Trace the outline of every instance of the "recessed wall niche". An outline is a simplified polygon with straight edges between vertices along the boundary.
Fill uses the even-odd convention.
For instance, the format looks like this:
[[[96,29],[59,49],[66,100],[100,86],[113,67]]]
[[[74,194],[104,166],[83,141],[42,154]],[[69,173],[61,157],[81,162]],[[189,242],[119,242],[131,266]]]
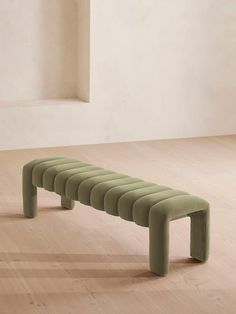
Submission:
[[[89,27],[90,7],[89,0],[1,0],[0,5],[0,101],[30,100],[47,99],[79,99],[85,101],[89,101]]]

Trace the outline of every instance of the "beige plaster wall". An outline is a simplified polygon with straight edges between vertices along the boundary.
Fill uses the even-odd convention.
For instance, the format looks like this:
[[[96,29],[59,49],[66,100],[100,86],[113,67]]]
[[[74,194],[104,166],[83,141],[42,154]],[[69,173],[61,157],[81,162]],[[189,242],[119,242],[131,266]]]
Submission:
[[[1,0],[0,5],[0,100],[34,99],[49,98],[69,98],[77,97],[77,61],[79,57],[77,46],[78,42],[78,15],[77,0]]]
[[[137,140],[219,135],[236,133],[236,108],[235,104],[236,94],[236,5],[236,1],[190,0],[91,0],[91,34],[90,45],[91,49],[90,66],[90,103],[60,101],[56,102],[36,102],[12,103],[0,102],[0,149],[8,149],[24,147],[78,145],[79,144]]]

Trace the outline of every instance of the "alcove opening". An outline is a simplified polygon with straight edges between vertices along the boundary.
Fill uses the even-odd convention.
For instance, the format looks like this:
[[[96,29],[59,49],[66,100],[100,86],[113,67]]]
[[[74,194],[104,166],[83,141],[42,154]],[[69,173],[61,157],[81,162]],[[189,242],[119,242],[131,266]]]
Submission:
[[[89,0],[35,0],[31,1],[25,0],[1,0],[0,7],[0,13],[1,17],[0,22],[0,47],[1,51],[0,62],[0,102],[30,101],[41,100],[47,101],[54,100],[76,100],[89,101],[89,35],[90,31],[89,27],[90,7]]]

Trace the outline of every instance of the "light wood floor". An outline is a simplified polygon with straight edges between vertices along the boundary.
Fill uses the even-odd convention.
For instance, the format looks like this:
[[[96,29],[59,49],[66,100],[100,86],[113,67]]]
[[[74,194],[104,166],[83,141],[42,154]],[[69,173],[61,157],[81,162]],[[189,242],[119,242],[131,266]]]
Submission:
[[[0,152],[0,314],[20,313],[75,314],[105,313],[109,314],[144,313],[182,314],[203,313],[236,313],[236,136],[128,143],[11,151]],[[149,273],[148,258],[148,229],[106,214],[78,203],[73,211],[61,210],[59,206],[60,199],[53,193],[39,190],[39,216],[34,219],[24,219],[22,213],[21,186],[21,169],[23,164],[34,158],[55,155],[64,155],[77,158],[137,177],[191,192],[207,199],[211,204],[211,248],[210,261],[204,264],[193,262],[189,257],[189,219],[178,220],[171,223],[170,271],[167,277],[161,278]]]

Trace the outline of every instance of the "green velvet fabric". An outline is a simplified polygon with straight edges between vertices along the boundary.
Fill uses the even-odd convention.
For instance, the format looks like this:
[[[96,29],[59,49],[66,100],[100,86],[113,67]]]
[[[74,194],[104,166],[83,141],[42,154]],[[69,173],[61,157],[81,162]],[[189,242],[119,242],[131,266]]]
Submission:
[[[182,191],[148,182],[96,166],[74,159],[63,157],[53,157],[34,160],[30,162],[23,167],[23,199],[24,213],[26,217],[35,217],[37,213],[37,187],[41,187],[49,191],[53,191],[61,196],[61,206],[68,209],[72,209],[74,205],[74,201],[79,201],[84,204],[106,212],[112,215],[119,216],[123,219],[134,222],[140,226],[149,227],[150,239],[150,267],[153,272],[159,275],[164,275],[168,272],[169,246],[169,221],[189,216],[191,219],[191,242],[190,253],[192,257],[201,261],[207,260],[209,252],[209,204],[205,200]]]

